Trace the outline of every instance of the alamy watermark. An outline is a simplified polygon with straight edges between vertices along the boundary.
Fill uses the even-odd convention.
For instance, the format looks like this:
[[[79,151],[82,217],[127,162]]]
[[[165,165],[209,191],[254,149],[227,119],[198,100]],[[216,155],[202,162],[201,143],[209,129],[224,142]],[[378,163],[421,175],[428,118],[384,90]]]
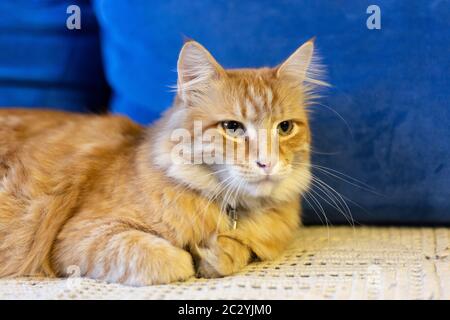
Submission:
[[[76,290],[80,287],[82,282],[81,271],[80,267],[76,265],[71,265],[67,267],[66,272],[67,279],[66,280],[66,288],[69,290]]]
[[[237,130],[232,132],[215,128],[204,129],[202,121],[194,121],[193,130],[189,130],[182,128],[173,130],[169,139],[175,143],[171,151],[171,159],[173,164],[205,164],[209,165],[218,164],[243,164],[252,161],[260,161],[264,162],[277,161],[279,154],[279,137],[277,129],[260,129],[250,130],[247,132]]]
[[[66,18],[66,27],[70,30],[81,30],[81,8],[77,5],[69,5],[66,10],[66,13],[70,15]],[[381,10],[379,6],[372,4],[367,7],[366,13],[371,15],[366,19],[366,25],[369,30],[381,30]]]
[[[81,10],[79,6],[75,5],[71,5],[67,7],[66,12],[69,15],[66,20],[66,27],[70,30],[80,30],[81,28]]]
[[[379,6],[377,5],[371,5],[367,7],[366,13],[371,15],[367,18],[366,23],[366,25],[369,30],[377,30],[381,29],[381,10]]]

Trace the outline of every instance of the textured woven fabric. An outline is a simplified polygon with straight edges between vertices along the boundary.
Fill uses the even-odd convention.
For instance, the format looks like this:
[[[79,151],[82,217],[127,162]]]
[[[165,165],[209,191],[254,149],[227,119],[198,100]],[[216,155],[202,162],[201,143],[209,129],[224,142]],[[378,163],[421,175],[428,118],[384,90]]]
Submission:
[[[353,229],[349,227],[305,227],[299,232],[295,242],[279,259],[269,262],[254,263],[236,275],[219,279],[192,279],[183,283],[136,288],[78,278],[62,279],[34,279],[0,280],[0,298],[7,299],[318,299],[450,299],[450,228],[376,228],[358,227]]]

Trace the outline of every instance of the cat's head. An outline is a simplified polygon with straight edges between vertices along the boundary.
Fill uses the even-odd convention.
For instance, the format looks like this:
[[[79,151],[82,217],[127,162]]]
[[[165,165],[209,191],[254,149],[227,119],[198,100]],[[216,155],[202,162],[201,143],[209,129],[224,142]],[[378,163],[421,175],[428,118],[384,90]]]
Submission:
[[[229,197],[263,197],[281,201],[291,199],[308,188],[310,181],[310,152],[311,134],[308,118],[307,107],[315,96],[314,91],[317,86],[327,85],[318,79],[318,70],[313,62],[314,54],[314,41],[310,40],[297,49],[286,61],[274,68],[246,69],[224,69],[203,46],[194,41],[186,42],[181,51],[178,62],[178,73],[177,96],[174,106],[168,112],[161,123],[158,148],[163,151],[156,158],[159,165],[165,167],[169,175],[196,189],[208,192],[228,192]],[[174,156],[181,154],[185,162]]]

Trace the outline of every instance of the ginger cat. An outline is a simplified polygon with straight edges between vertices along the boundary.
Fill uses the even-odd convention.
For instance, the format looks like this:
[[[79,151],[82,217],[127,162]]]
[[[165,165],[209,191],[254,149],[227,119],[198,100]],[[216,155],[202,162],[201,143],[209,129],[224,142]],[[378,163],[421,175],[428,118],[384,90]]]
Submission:
[[[254,259],[273,259],[289,244],[300,223],[300,197],[310,184],[310,133],[306,107],[314,96],[313,90],[324,83],[316,79],[317,73],[312,65],[314,42],[310,40],[297,49],[284,63],[274,68],[224,70],[205,48],[193,41],[186,42],[179,55],[177,95],[173,105],[155,125],[144,128],[123,117],[110,115],[100,116],[48,111],[9,109],[0,110],[0,276],[66,276],[69,267],[78,266],[82,276],[136,286],[167,283],[187,279],[195,275],[206,277],[226,276],[238,271]],[[223,142],[192,148],[192,156],[201,158],[208,146],[216,145],[215,155],[227,153],[218,145],[231,142],[235,151],[243,147],[248,151],[250,142],[256,140],[258,129],[277,134],[276,158],[247,152],[243,163],[186,163],[173,160],[173,149],[178,143],[171,138],[173,131],[180,128],[192,133],[194,121],[201,121],[204,130],[209,129],[223,137]]]

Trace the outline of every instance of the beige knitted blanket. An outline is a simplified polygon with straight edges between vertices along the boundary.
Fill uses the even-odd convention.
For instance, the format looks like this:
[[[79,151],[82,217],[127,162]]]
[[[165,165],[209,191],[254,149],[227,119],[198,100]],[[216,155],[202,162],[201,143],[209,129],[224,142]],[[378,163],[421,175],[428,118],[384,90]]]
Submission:
[[[7,299],[450,299],[450,228],[421,228],[329,227],[303,227],[291,247],[276,261],[252,264],[236,275],[219,279],[192,279],[188,282],[137,288],[99,282],[81,278],[59,279],[32,279],[0,280],[0,299]]]

